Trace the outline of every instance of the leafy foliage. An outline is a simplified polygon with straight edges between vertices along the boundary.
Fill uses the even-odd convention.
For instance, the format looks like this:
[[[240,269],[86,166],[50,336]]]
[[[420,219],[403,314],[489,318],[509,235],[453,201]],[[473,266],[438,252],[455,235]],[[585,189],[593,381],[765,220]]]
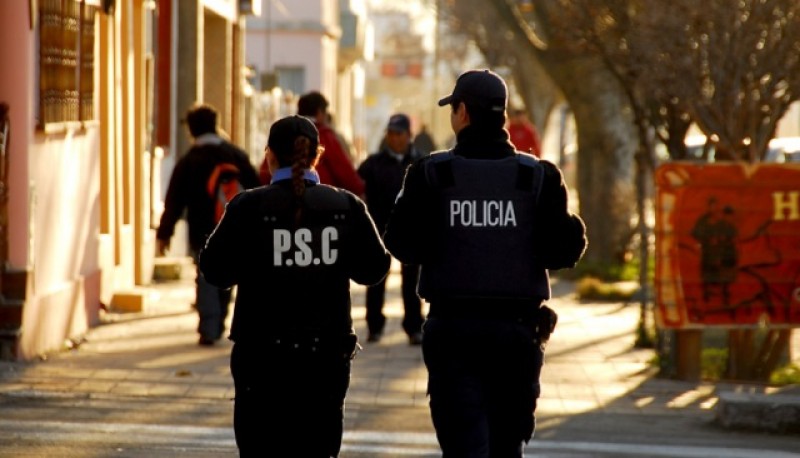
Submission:
[[[790,105],[800,97],[800,3],[793,0],[709,0],[699,9],[695,0],[559,0],[565,14],[559,19],[563,25],[555,29],[561,34],[560,42],[587,49],[601,56],[626,89],[637,116],[647,120],[675,158],[686,157],[682,137],[693,120],[716,145],[718,159],[758,161],[765,155],[769,140],[774,136],[777,124]]]

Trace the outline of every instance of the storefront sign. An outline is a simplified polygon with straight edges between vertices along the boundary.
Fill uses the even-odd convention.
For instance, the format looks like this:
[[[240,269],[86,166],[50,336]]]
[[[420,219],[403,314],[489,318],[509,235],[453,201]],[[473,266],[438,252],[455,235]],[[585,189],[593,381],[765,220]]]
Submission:
[[[741,327],[768,325],[775,327],[800,326],[800,165],[778,164],[710,164],[668,163],[658,168],[656,175],[656,317],[659,326],[670,328],[695,328],[708,326]]]

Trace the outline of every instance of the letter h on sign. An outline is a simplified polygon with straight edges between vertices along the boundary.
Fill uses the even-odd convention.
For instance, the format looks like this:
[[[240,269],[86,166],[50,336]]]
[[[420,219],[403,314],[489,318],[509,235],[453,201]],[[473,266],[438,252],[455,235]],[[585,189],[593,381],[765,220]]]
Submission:
[[[800,219],[800,191],[792,191],[787,193],[780,191],[778,191],[773,193],[774,214],[773,219],[777,221],[784,220],[796,220]]]

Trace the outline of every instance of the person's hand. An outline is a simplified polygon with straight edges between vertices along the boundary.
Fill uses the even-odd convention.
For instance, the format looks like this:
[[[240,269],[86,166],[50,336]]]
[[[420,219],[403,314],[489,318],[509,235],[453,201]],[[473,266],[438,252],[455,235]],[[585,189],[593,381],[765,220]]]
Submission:
[[[170,246],[170,242],[169,240],[165,240],[157,239],[157,254],[160,256],[164,256],[166,255],[168,251]]]

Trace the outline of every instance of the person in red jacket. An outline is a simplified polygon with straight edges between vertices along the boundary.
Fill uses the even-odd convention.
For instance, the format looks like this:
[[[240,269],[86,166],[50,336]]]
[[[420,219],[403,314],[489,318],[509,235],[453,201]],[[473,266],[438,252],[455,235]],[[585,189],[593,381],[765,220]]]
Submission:
[[[539,158],[541,157],[541,148],[539,136],[535,128],[527,119],[524,110],[520,109],[514,109],[508,127],[510,140],[517,150],[531,154]]]
[[[319,133],[320,145],[324,146],[324,152],[316,167],[321,183],[345,189],[359,196],[363,196],[365,189],[364,183],[338,139],[336,133],[327,123],[327,111],[329,103],[323,95],[316,90],[302,95],[298,101],[298,115],[305,117],[313,121]],[[260,176],[263,184],[268,184],[271,180],[265,160],[261,167]]]

